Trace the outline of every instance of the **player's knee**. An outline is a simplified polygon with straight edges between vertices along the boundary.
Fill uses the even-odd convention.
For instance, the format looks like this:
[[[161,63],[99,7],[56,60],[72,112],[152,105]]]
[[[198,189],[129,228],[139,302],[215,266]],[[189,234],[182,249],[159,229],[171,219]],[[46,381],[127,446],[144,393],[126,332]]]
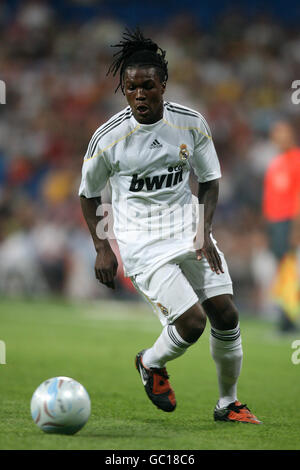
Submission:
[[[239,317],[238,311],[230,297],[226,295],[227,296],[221,296],[214,298],[209,299],[202,304],[208,316],[212,326],[213,327],[220,330],[227,330],[234,329],[238,325]]]
[[[189,342],[194,342],[198,340],[204,331],[205,330],[206,322],[206,316],[203,314],[195,316],[194,316],[188,319],[187,324],[187,329],[189,340]]]
[[[182,337],[186,341],[192,343],[198,340],[202,334],[205,328],[206,324],[206,315],[200,306],[196,305],[183,314],[176,320],[175,325],[178,332]]]
[[[224,308],[220,313],[220,315],[218,319],[218,326],[217,328],[221,330],[227,330],[234,329],[238,324],[239,318],[237,309],[235,308],[233,304],[229,304],[224,307]]]

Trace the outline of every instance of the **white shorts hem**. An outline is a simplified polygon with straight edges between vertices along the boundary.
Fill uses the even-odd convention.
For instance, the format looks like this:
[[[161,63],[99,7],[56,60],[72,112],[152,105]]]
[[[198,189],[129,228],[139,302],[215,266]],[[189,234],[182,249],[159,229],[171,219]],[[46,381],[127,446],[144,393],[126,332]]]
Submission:
[[[225,294],[233,295],[233,291],[232,284],[224,284],[226,285],[214,286],[216,287],[207,288],[197,295],[200,302],[201,303],[202,303],[206,300],[213,297]]]
[[[198,302],[199,302],[199,300],[196,294],[189,300],[189,301],[184,304],[176,314],[172,315],[170,319],[168,318],[166,318],[168,324],[172,324],[173,323],[184,313],[190,308]]]

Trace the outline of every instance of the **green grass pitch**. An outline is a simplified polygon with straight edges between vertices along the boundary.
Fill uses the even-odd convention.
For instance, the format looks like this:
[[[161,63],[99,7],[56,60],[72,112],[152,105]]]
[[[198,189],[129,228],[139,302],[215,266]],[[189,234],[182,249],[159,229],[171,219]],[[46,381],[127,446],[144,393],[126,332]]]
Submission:
[[[147,398],[134,365],[135,354],[140,350],[151,345],[161,331],[160,323],[144,303],[96,302],[80,302],[74,303],[61,300],[13,300],[1,299],[0,304],[0,339],[6,343],[6,365],[0,365],[0,449],[62,449],[71,450],[108,449],[219,450],[226,449],[243,450],[300,449],[300,405],[299,401],[300,365],[294,365],[291,360],[292,351],[291,344],[300,335],[281,337],[277,335],[274,325],[261,320],[240,317],[244,352],[244,362],[239,384],[239,396],[265,424],[259,426],[239,423],[214,423],[212,416],[217,397],[217,382],[214,364],[209,352],[209,324],[201,339],[183,356],[168,364],[168,370],[178,403],[176,411],[169,414],[158,410]],[[70,376],[83,384],[91,395],[92,413],[85,427],[73,436],[44,434],[34,423],[30,414],[30,401],[35,388],[46,379],[58,375]]]

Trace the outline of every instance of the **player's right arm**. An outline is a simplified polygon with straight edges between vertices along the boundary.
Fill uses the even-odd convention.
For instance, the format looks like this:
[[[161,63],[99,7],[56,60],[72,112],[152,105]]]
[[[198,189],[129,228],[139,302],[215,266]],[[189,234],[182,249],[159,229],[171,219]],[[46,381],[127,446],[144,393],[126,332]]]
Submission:
[[[80,202],[83,215],[88,227],[96,250],[95,273],[96,278],[102,283],[111,288],[115,289],[114,279],[117,272],[118,264],[117,259],[113,251],[107,238],[99,238],[97,234],[97,226],[103,217],[97,215],[97,210],[101,202],[101,192],[104,188],[111,174],[109,163],[106,159],[100,147],[96,142],[97,130],[90,142],[87,152],[84,159],[82,170],[82,178],[79,191]]]
[[[92,237],[97,255],[96,254],[95,268],[95,276],[100,282],[111,288],[115,289],[114,279],[116,275],[118,266],[117,259],[109,243],[108,239],[100,239],[97,235],[97,226],[102,218],[96,215],[98,207],[101,203],[101,197],[87,198],[81,194],[80,198],[81,208],[85,219]]]

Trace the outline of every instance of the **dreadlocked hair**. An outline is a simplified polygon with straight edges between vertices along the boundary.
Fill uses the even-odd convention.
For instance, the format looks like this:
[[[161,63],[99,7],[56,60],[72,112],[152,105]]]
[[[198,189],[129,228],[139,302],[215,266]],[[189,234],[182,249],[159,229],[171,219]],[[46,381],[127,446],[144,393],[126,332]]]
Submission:
[[[165,59],[166,51],[163,50],[149,38],[145,38],[138,27],[135,31],[125,30],[120,43],[110,46],[120,48],[113,56],[115,58],[108,70],[107,75],[111,73],[114,77],[119,72],[120,81],[115,91],[116,92],[120,87],[124,95],[124,77],[125,69],[129,66],[152,66],[156,68],[162,82],[168,80],[168,63]]]

